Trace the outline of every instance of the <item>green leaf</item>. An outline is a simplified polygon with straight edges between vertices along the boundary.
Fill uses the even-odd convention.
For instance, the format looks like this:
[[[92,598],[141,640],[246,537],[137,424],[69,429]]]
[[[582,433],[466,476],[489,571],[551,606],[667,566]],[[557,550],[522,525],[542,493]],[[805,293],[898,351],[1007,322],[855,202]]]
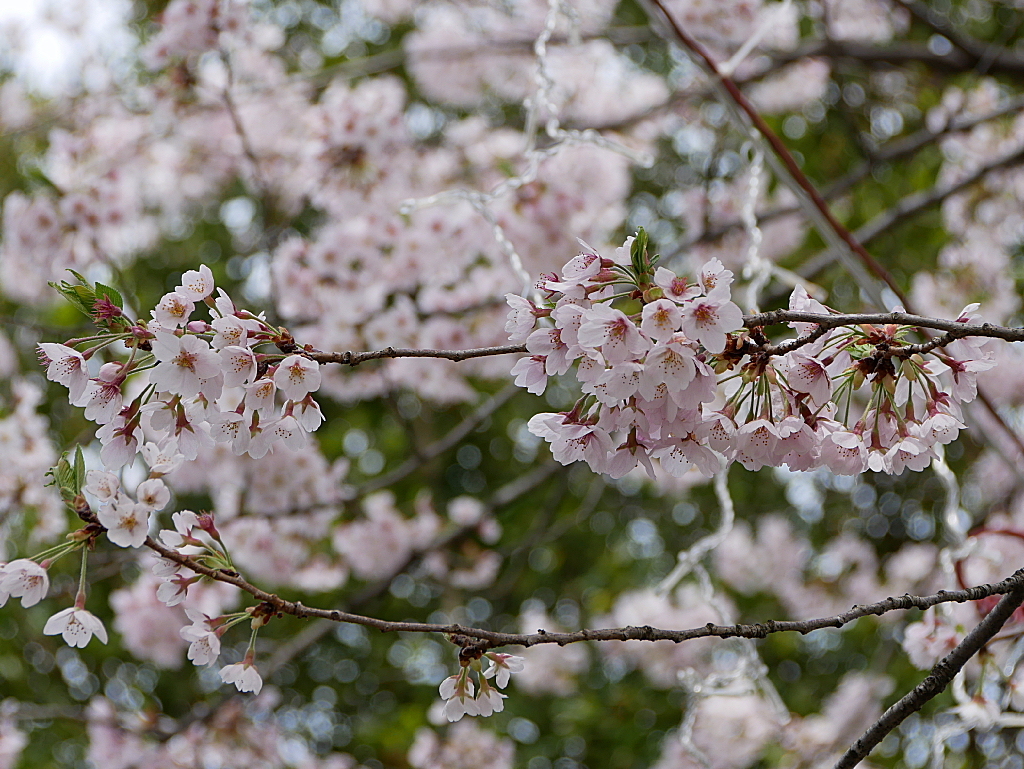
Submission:
[[[86,481],[86,470],[84,456],[80,445],[76,447],[74,466],[74,485],[76,493],[80,492]]]
[[[631,245],[631,261],[633,268],[638,275],[645,274],[648,270],[649,266],[647,260],[648,235],[643,227],[640,227]]]
[[[71,274],[80,281],[80,286],[63,281],[59,283],[49,282],[50,286],[59,292],[74,306],[91,319],[96,297],[95,290],[81,274],[69,269]]]
[[[123,299],[120,293],[115,289],[98,282],[95,285],[95,292],[97,300],[105,296],[114,304],[123,310]]]
[[[73,462],[69,459],[70,452],[66,451],[62,454],[56,465],[46,472],[46,475],[52,478],[48,486],[56,485],[64,502],[71,506],[76,496],[80,494],[85,482],[85,475],[86,471],[84,457],[80,445],[75,451]]]

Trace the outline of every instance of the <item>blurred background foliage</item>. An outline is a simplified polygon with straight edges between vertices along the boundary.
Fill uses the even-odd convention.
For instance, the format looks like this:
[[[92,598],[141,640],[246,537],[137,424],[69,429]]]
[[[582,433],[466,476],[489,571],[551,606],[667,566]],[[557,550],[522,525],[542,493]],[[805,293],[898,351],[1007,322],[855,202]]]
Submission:
[[[496,546],[504,561],[494,586],[477,592],[436,584],[419,558],[388,584],[363,584],[353,578],[339,591],[316,595],[283,588],[282,597],[384,618],[459,623],[515,631],[524,608],[543,611],[565,628],[594,626],[625,592],[655,585],[673,569],[676,553],[716,529],[719,506],[709,485],[663,492],[631,476],[613,483],[580,466],[554,467],[547,448],[525,430],[525,421],[539,410],[568,408],[574,398],[568,382],[540,398],[518,391],[459,442],[388,487],[405,512],[427,488],[438,511],[461,494],[488,500],[507,484],[541,468],[533,488],[494,510],[504,534]],[[278,722],[318,755],[342,750],[367,767],[405,767],[410,746],[437,698],[436,683],[456,669],[455,648],[440,637],[382,634],[343,624],[278,659],[276,655],[308,631],[299,620],[273,621],[261,636],[261,658],[278,662],[266,682],[279,689]],[[47,616],[73,598],[77,567],[71,560],[53,568],[53,590],[46,602],[27,610],[10,602],[0,614],[0,673],[3,695],[25,704],[17,717],[30,738],[17,767],[86,767],[85,703],[98,694],[152,722],[153,735],[168,735],[197,719],[209,718],[235,694],[219,684],[215,670],[166,670],[133,659],[113,633],[110,644],[79,651],[39,632]],[[904,156],[879,160],[879,149],[925,129],[925,116],[951,85],[969,89],[983,75],[976,70],[945,71],[921,62],[890,63],[837,58],[826,96],[800,111],[768,117],[820,189],[867,165],[870,169],[843,197],[838,213],[852,230],[935,183],[943,155],[934,142]],[[504,712],[481,723],[516,743],[516,765],[533,769],[631,769],[654,764],[666,733],[677,726],[687,703],[681,690],[655,688],[642,673],[594,650],[572,694],[532,696],[513,687]],[[739,519],[753,524],[776,512],[818,548],[844,533],[866,538],[881,561],[909,541],[941,543],[937,520],[946,492],[931,472],[839,478],[766,469],[753,474],[735,465],[728,480]],[[211,265],[219,286],[276,321],[260,241],[280,218],[237,182],[224,188],[221,202],[193,212],[183,230],[123,267],[113,279],[133,309],[149,308],[199,262]],[[774,685],[791,712],[816,714],[845,671],[870,670],[892,677],[893,698],[913,687],[923,674],[906,662],[894,624],[867,618],[839,631],[773,636],[757,644]],[[358,489],[446,435],[469,411],[467,407],[441,407],[406,393],[357,404],[320,400],[327,421],[316,436],[327,459],[350,459],[349,483]],[[635,170],[628,218],[619,235],[646,227],[658,249],[670,251],[689,234],[677,213],[677,191],[731,179],[743,170],[744,137],[727,127],[721,107],[709,100],[699,107],[706,123],[720,128],[710,151],[689,152],[682,142],[664,141],[652,168]],[[379,66],[401,77],[410,90],[410,104],[422,102],[400,56],[409,25],[379,26],[373,39],[353,42],[340,51],[325,43],[342,10],[330,3],[258,0],[251,9],[287,30],[282,54],[290,67],[312,79]],[[916,272],[932,269],[946,237],[937,206],[903,218],[869,245],[907,291]],[[37,309],[2,299],[0,318],[27,370],[37,340],[55,341],[85,333],[83,319],[62,303]],[[982,0],[946,0],[929,6],[978,40],[1016,50],[1024,40],[1024,8]],[[0,137],[0,196],[47,184],[35,162],[62,115],[46,113],[34,126]],[[949,766],[1024,766],[1015,729],[964,738],[948,756]],[[89,442],[89,426],[58,385],[48,382],[42,407],[57,447]],[[104,547],[92,557],[90,607],[103,607],[108,593],[139,572],[130,552]],[[920,767],[928,728],[915,716],[871,759],[879,766]],[[619,47],[639,66],[669,78],[681,57],[652,33]],[[808,274],[840,309],[857,309],[861,296],[842,267],[832,262]],[[767,591],[732,595],[741,622],[782,617],[784,607]],[[801,273],[825,245],[813,231],[782,265]],[[135,2],[133,26],[143,39],[151,35],[163,2]],[[494,103],[484,110],[492,125],[523,126],[522,105]],[[968,433],[946,453],[957,473],[967,468],[980,449]],[[32,528],[30,509],[7,519],[10,557],[23,554],[20,533]],[[613,27],[646,27],[646,15],[635,0],[622,0]],[[915,18],[903,39],[934,47],[935,30]],[[207,509],[214,503],[202,494],[178,497],[178,508]],[[441,123],[466,116],[468,111],[431,105]],[[315,223],[318,212],[309,209],[287,225],[299,231]],[[984,74],[1016,91],[1020,77],[994,72]],[[454,549],[483,547],[474,534],[462,534]],[[952,705],[948,693],[926,708],[927,715]],[[245,638],[233,634],[225,639],[241,657]],[[503,385],[481,380],[483,396],[497,394]],[[233,231],[228,222],[240,213],[248,222]],[[730,642],[721,642],[717,654],[733,654]],[[786,760],[768,753],[762,766]]]

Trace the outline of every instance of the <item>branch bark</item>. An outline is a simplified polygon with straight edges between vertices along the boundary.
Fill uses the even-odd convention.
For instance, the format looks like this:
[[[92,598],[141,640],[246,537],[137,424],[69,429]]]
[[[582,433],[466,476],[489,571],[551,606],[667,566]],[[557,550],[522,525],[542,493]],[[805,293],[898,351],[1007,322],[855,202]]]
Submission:
[[[1024,601],[1024,582],[1019,582],[1002,598],[996,606],[968,635],[960,644],[934,666],[930,675],[909,693],[888,709],[840,759],[833,769],[850,769],[862,761],[881,740],[912,713],[918,711],[930,700],[942,692],[964,666],[1003,626],[1014,612]],[[1014,578],[1022,573],[1017,571]]]
[[[990,323],[971,324],[901,312],[879,313],[823,314],[786,310],[776,310],[744,316],[744,326],[749,329],[786,324],[791,322],[812,323],[825,330],[842,327],[866,324],[877,325],[900,325],[947,332],[943,337],[928,343],[927,347],[913,348],[911,352],[926,352],[960,338],[971,337],[997,338],[1010,342],[1024,341],[1024,328],[998,326]],[[372,360],[411,357],[444,359],[456,362],[475,358],[527,352],[525,344],[508,345],[455,351],[441,350],[393,348],[364,352],[325,352],[316,350],[304,352],[305,356],[320,363],[336,363],[353,366]],[[764,347],[761,351],[773,355],[785,354],[817,338],[823,332],[817,331],[811,335]]]

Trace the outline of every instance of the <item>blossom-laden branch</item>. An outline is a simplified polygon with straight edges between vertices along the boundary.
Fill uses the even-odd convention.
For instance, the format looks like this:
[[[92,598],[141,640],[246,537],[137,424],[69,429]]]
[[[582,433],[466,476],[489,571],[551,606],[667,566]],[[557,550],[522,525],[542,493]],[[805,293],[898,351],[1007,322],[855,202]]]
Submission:
[[[893,352],[898,356],[924,352],[943,346],[955,340],[970,337],[994,338],[1010,342],[1024,341],[1024,327],[1007,327],[989,323],[971,323],[924,316],[904,312],[832,314],[787,310],[775,310],[743,316],[743,326],[750,330],[792,323],[816,324],[822,332],[843,327],[863,325],[892,325],[943,331],[947,334],[920,347],[909,345]],[[403,349],[391,347],[375,351],[357,352],[341,352],[305,351],[305,356],[320,363],[337,363],[353,366],[372,360],[409,357],[446,359],[457,362],[482,357],[524,353],[528,351],[525,343],[460,350]],[[775,345],[751,343],[747,350],[772,355],[781,355],[813,342],[817,337],[806,336],[792,339]]]
[[[911,714],[920,710],[925,704],[943,691],[967,662],[979,652],[1006,623],[1014,612],[1024,601],[1024,582],[1017,577],[1022,573],[1018,571],[1011,580],[1016,579],[1015,584],[971,632],[945,657],[934,666],[930,674],[910,692],[889,708],[853,745],[836,763],[834,769],[850,769],[864,759],[879,742]]]

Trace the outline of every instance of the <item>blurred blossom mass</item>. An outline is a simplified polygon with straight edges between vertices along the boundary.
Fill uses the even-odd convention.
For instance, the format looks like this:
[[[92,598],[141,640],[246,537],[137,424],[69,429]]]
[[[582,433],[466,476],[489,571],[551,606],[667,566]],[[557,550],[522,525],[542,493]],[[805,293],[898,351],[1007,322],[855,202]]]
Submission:
[[[0,769],[156,766],[298,769],[580,769],[987,766],[1024,769],[1024,475],[1024,313],[1024,7],[982,0],[0,0],[0,678]]]

